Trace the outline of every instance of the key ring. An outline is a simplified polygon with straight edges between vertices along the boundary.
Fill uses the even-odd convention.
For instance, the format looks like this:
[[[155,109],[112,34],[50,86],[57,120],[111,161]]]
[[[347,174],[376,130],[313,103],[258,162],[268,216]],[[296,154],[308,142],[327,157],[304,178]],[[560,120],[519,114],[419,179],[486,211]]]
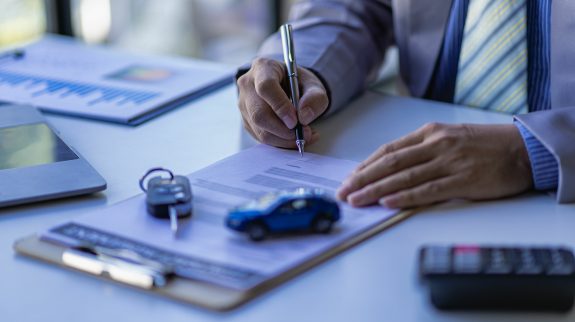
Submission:
[[[152,173],[157,172],[167,172],[170,176],[170,180],[172,180],[174,179],[174,175],[172,171],[161,167],[156,167],[148,170],[142,177],[139,181],[139,185],[142,191],[147,192],[147,190],[144,185],[144,183],[147,177],[149,177]]]

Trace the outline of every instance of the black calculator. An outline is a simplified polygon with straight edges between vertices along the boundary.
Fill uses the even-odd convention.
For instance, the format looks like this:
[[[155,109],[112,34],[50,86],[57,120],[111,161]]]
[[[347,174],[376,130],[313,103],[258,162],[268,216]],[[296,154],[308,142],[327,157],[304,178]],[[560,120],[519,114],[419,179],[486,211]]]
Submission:
[[[420,274],[424,282],[429,285],[430,297],[434,306],[440,309],[469,309],[555,311],[568,311],[572,308],[575,294],[575,260],[572,249],[565,247],[519,247],[464,245],[428,245],[420,249]]]

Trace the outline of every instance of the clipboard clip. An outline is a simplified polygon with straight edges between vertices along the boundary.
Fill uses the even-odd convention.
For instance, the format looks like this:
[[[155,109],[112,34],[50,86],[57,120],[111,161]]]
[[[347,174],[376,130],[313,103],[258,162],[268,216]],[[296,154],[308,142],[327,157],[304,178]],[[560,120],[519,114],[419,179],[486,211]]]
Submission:
[[[138,254],[130,250],[109,248],[88,244],[83,244],[65,250],[62,255],[62,262],[67,266],[73,268],[95,275],[108,277],[116,281],[138,287],[147,289],[158,288],[165,286],[170,278],[174,275],[172,269],[161,263],[145,258]]]

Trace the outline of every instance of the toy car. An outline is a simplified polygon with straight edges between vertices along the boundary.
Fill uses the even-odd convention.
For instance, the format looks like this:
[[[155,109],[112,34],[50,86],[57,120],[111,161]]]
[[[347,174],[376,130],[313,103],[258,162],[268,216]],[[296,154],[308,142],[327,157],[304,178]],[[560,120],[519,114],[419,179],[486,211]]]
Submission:
[[[340,219],[340,212],[338,204],[320,189],[313,189],[299,188],[292,191],[283,191],[267,194],[258,199],[233,209],[229,212],[226,222],[227,227],[234,230],[247,233],[250,238],[255,241],[263,240],[271,233],[277,233],[310,230],[317,233],[329,233],[334,223]]]

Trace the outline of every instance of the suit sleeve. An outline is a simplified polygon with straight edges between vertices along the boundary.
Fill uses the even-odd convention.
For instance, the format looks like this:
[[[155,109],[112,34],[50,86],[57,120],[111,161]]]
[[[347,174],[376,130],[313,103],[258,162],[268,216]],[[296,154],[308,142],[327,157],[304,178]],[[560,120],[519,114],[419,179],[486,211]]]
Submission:
[[[558,202],[563,203],[575,202],[575,107],[566,107],[520,115],[516,116],[516,120],[520,122],[554,156],[559,167],[559,175],[557,195]]]
[[[330,97],[330,105],[328,113],[335,111],[367,87],[368,82],[376,76],[387,49],[393,43],[392,18],[390,1],[362,0],[310,0],[297,2],[292,8],[289,19],[294,30],[293,34],[298,65],[312,70],[324,83]],[[258,56],[271,58],[283,61],[280,35],[276,33],[269,37],[261,47]]]

